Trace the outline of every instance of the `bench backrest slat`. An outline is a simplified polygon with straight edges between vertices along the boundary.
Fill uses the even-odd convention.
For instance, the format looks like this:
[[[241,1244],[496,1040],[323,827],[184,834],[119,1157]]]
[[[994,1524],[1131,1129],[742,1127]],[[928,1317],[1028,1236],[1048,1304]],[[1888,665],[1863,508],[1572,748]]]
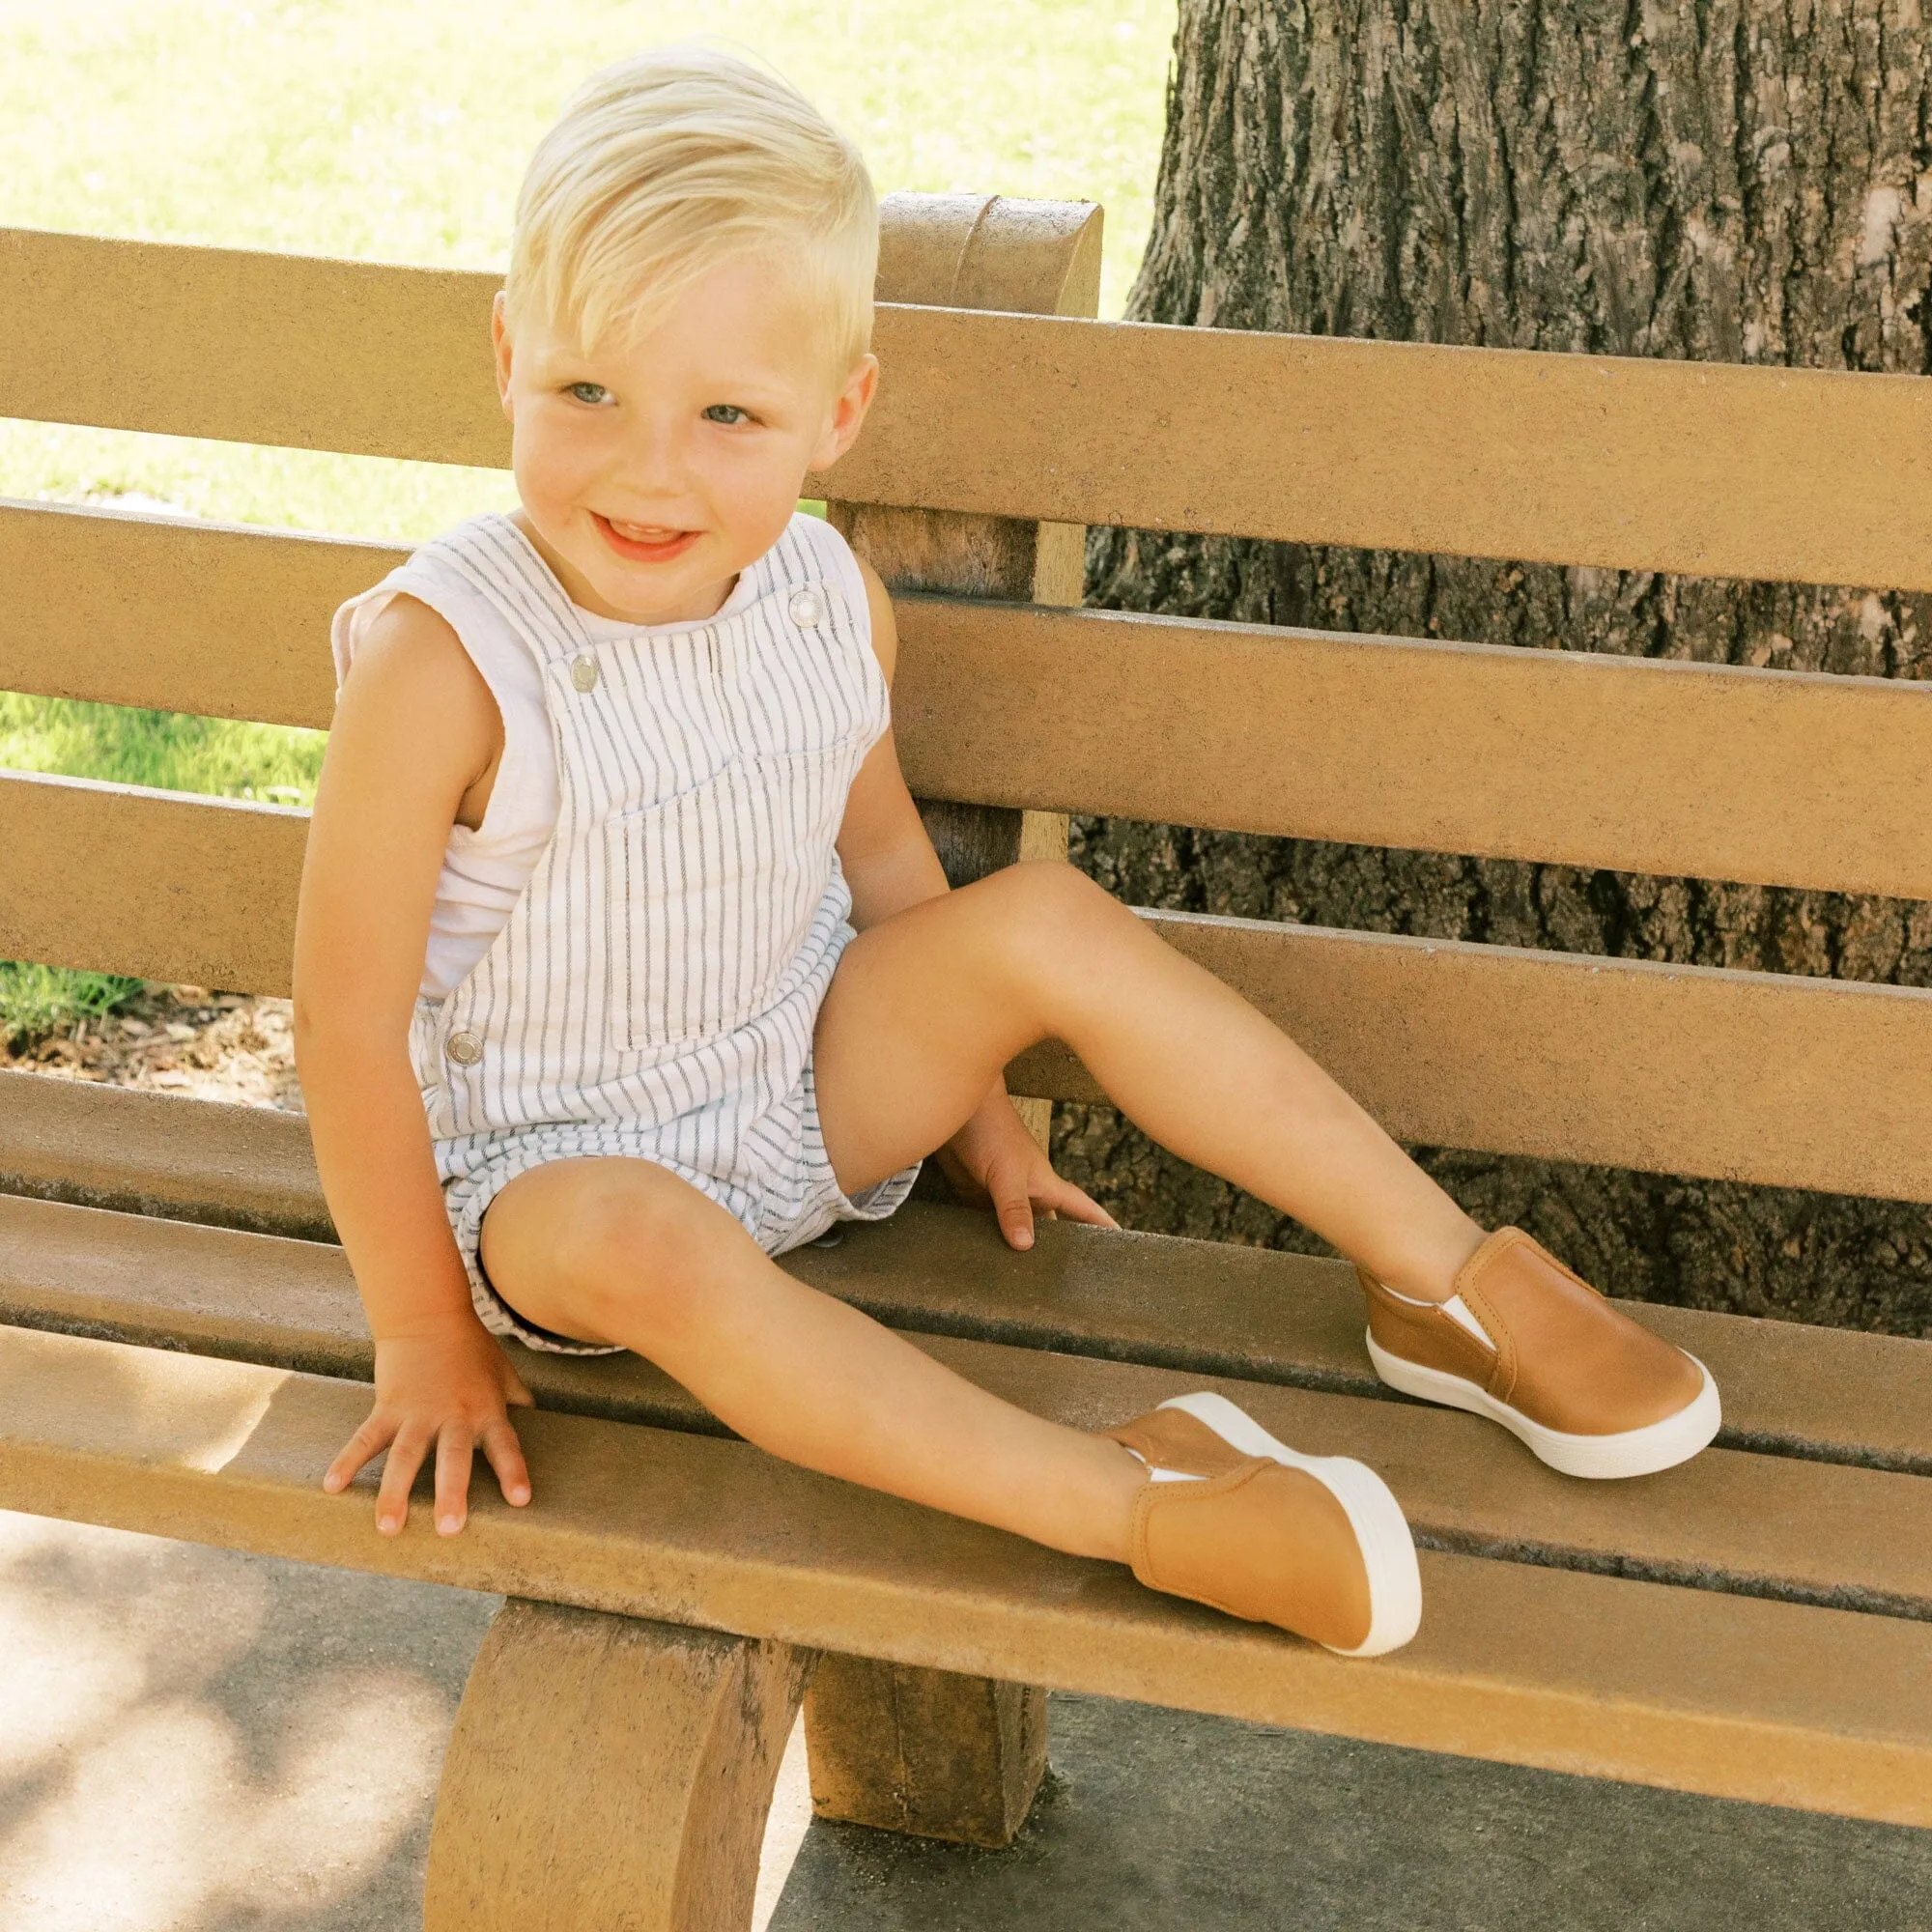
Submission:
[[[828,497],[1099,526],[1109,525],[1780,581],[1932,590],[1932,380],[1168,327],[945,309],[883,306],[877,343],[889,373],[867,436],[814,486]],[[505,462],[508,435],[496,404],[484,326],[496,276],[0,229],[0,415],[487,466]]]
[[[1665,361],[906,309],[881,314],[880,354],[890,373],[865,437],[823,481],[825,492],[861,499],[1114,526],[1694,575],[1932,589],[1932,378]]]
[[[880,344],[892,375],[872,433],[823,482],[845,504],[895,506],[1932,588],[1932,382],[1141,327],[962,310],[885,308]],[[908,596],[896,709],[910,779],[926,797],[1681,874],[1932,898],[1932,842],[1897,804],[1932,766],[1932,693],[1910,685]],[[1932,1202],[1932,993],[1159,915],[1160,928],[1279,1015],[1407,1139]],[[0,231],[0,413],[325,448],[499,464],[507,447],[482,344],[494,276]],[[331,692],[321,634],[327,611],[401,555],[397,548],[45,505],[0,505],[0,687],[286,723],[326,724]],[[304,815],[61,780],[0,776],[0,955],[264,992],[286,990]],[[1087,1076],[1051,1053],[1029,1058],[1018,1091],[1082,1097]],[[985,295],[958,264],[957,300]]]
[[[488,325],[497,275],[0,228],[0,415],[345,453],[495,467],[506,465],[510,436],[496,396]]]
[[[1932,991],[1769,975],[1690,969],[1250,922],[1152,915],[1159,929],[1286,1025],[1406,1140],[1932,1202]],[[302,813],[79,781],[0,775],[0,954],[249,991],[286,993],[305,820]],[[1051,1053],[1030,1056],[1014,1069],[1014,1092],[1053,1098],[1093,1098],[1097,1091],[1077,1064]]]
[[[1932,769],[1932,685],[1151,617],[902,598],[896,603],[903,649],[893,702],[907,777],[920,794],[1218,829],[1767,884],[1932,898],[1932,816],[1898,810]]]
[[[0,501],[0,689],[265,723],[326,728],[333,713],[334,678],[327,644],[329,617],[339,604],[372,585],[410,554],[404,547],[159,517],[129,511]]]
[[[1932,1203],[1932,992],[1920,989],[1625,960],[1158,912],[1147,916],[1168,942],[1199,960],[1288,1030],[1402,1141],[1467,1148],[1674,1174]],[[1091,1101],[1100,1091],[1064,1047],[1028,1053],[1009,1072],[1017,1090]]]
[[[1932,687],[1888,680],[1810,675],[908,596],[900,601],[903,659],[894,704],[903,760],[921,797],[1644,871],[1932,898],[1932,824],[1895,807],[1932,767]],[[330,611],[407,554],[389,546],[155,519],[131,513],[0,503],[0,688],[319,727],[329,723],[333,682],[323,641]]]

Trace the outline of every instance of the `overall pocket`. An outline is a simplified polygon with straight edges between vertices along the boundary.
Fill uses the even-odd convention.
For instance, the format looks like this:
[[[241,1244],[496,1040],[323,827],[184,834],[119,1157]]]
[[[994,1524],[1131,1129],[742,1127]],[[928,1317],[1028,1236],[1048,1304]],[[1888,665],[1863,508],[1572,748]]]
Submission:
[[[828,882],[850,773],[842,746],[828,753],[771,754],[735,761],[702,783],[662,802],[612,819],[606,829],[607,921],[611,952],[611,1038],[618,1050],[637,1051],[707,1039],[728,1032],[778,1003],[810,928],[811,919]]]

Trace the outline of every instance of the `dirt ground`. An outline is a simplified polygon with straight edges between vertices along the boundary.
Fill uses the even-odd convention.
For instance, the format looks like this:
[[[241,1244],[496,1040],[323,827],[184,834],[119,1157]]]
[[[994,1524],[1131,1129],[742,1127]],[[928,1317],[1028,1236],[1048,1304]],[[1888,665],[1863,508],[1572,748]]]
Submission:
[[[0,1037],[0,1065],[65,1078],[302,1112],[302,1103],[295,1070],[291,1005],[284,999],[212,993],[205,988],[150,986],[122,1012],[92,1019],[12,1050]]]

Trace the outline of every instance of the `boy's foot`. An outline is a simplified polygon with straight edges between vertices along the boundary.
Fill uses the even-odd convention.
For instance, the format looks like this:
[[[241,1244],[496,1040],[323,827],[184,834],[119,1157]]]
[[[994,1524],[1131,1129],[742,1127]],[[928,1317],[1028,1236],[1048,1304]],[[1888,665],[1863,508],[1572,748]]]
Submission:
[[[1151,1588],[1206,1603],[1240,1618],[1274,1624],[1348,1656],[1370,1656],[1392,1650],[1412,1637],[1420,1617],[1420,1580],[1412,1538],[1400,1507],[1382,1480],[1359,1461],[1300,1455],[1279,1442],[1232,1403],[1211,1392],[1178,1397],[1108,1433],[1148,1464],[1150,1475],[1136,1501],[1131,1529],[1131,1562],[1135,1576]]]
[[[1490,1235],[1456,1277],[1451,1301],[1439,1305],[1400,1296],[1358,1266],[1369,1312],[1368,1350],[1380,1379],[1406,1394],[1491,1417],[1515,1434],[1547,1464],[1574,1477],[1613,1478],[1649,1474],[1686,1461],[1707,1445],[1720,1427],[1720,1404],[1716,1384],[1703,1364],[1636,1324],[1518,1228],[1504,1228]]]

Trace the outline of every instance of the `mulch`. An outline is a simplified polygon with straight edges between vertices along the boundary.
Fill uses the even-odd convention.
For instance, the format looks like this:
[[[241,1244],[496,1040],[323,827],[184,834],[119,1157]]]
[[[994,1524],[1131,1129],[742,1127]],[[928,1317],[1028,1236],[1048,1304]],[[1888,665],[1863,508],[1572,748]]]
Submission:
[[[0,1041],[0,1066],[63,1078],[302,1112],[302,1102],[295,1072],[292,1010],[288,1000],[218,993],[188,986],[149,986],[119,1013],[85,1020],[32,1040]]]

